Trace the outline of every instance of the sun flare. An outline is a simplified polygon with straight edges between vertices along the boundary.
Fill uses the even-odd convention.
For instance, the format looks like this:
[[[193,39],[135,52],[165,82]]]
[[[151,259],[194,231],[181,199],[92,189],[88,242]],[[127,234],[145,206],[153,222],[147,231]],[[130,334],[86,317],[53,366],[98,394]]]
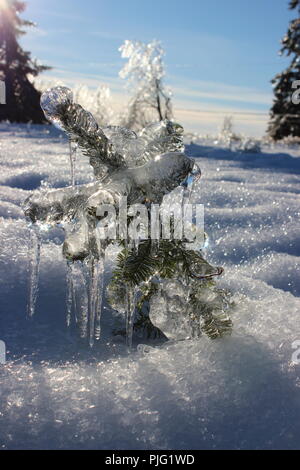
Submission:
[[[8,6],[8,0],[0,0],[0,10],[3,10],[7,8]]]

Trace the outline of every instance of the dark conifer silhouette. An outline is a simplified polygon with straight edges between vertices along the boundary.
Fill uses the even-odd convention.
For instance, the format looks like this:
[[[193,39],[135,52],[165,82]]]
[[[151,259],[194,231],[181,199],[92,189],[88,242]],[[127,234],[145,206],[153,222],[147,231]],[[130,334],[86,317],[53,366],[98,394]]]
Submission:
[[[280,53],[288,56],[292,56],[292,60],[290,66],[280,74],[276,75],[272,81],[274,88],[274,92],[275,98],[274,103],[271,109],[271,117],[268,130],[269,135],[275,140],[279,140],[285,137],[290,136],[300,137],[300,105],[292,102],[292,96],[295,91],[293,84],[296,80],[300,80],[300,0],[291,0],[288,8],[297,10],[298,14],[298,18],[290,22],[288,32],[281,41],[282,45]]]
[[[0,105],[0,121],[7,120],[11,122],[30,122],[39,124],[45,122],[45,118],[40,106],[40,94],[29,80],[30,75],[35,77],[41,72],[50,68],[38,64],[31,57],[30,53],[23,50],[18,42],[18,37],[25,33],[22,28],[28,26],[34,26],[34,23],[20,18],[20,14],[24,11],[26,5],[25,2],[13,0],[2,0],[0,3],[0,80],[4,80],[6,87],[6,105]]]

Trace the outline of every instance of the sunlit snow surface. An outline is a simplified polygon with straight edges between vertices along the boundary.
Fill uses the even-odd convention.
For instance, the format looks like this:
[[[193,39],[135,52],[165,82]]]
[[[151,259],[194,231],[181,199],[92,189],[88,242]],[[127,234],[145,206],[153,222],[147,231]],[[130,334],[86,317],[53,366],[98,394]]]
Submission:
[[[215,146],[208,142],[188,147],[188,154],[198,158],[203,175],[193,199],[205,204],[205,221],[210,240],[206,255],[212,263],[226,267],[221,284],[234,292],[238,305],[233,317],[235,325],[233,336],[224,340],[211,341],[204,337],[195,342],[157,343],[135,339],[133,353],[128,355],[123,338],[110,335],[116,321],[106,303],[102,318],[104,335],[92,352],[83,344],[78,344],[73,331],[67,331],[65,313],[66,268],[61,253],[62,234],[58,229],[43,237],[40,289],[36,316],[31,320],[26,319],[29,232],[20,207],[23,200],[42,183],[54,187],[62,187],[70,183],[68,145],[58,132],[51,128],[0,125],[0,263],[1,299],[0,340],[5,340],[8,352],[6,366],[0,365],[0,449],[121,449],[300,448],[300,365],[292,364],[293,342],[300,339],[300,290],[299,271],[300,237],[300,159],[296,150],[278,148],[268,149],[262,154],[239,154]],[[77,182],[88,182],[93,175],[85,158],[79,155],[77,167]],[[112,253],[106,265],[106,273],[110,272],[113,259]],[[148,343],[148,348],[137,348],[138,343]]]

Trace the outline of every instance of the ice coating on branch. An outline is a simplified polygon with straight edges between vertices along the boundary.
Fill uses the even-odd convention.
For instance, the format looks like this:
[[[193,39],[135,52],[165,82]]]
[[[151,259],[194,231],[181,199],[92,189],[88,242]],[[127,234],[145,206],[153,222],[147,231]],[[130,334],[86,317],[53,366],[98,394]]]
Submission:
[[[96,229],[102,216],[97,209],[109,204],[117,213],[121,198],[127,198],[127,205],[150,203],[160,204],[165,196],[181,184],[185,184],[191,195],[193,184],[202,175],[193,160],[184,155],[183,128],[179,124],[165,120],[148,125],[138,134],[131,130],[116,126],[110,126],[100,129],[93,115],[74,102],[71,91],[64,87],[58,87],[43,93],[41,103],[46,116],[53,122],[58,124],[69,136],[72,186],[65,188],[36,193],[28,199],[25,205],[25,213],[33,223],[43,223],[53,226],[59,224],[65,230],[65,240],[63,246],[63,254],[67,262],[67,324],[70,325],[73,311],[82,336],[88,338],[91,347],[95,340],[100,338],[101,324],[100,326],[102,298],[105,249],[113,240],[109,239],[101,240]],[[93,183],[75,186],[75,180],[73,152],[78,147],[88,157],[96,178]],[[139,292],[138,288],[127,285],[126,326],[128,347],[132,345],[133,324]],[[153,324],[162,324],[161,330],[172,336],[187,337],[187,324],[182,322],[183,333],[172,332],[176,327],[170,323],[166,328],[162,320],[152,308]],[[130,234],[125,237],[129,248],[138,252],[139,241],[133,239]],[[170,314],[176,324],[177,304],[170,300]],[[166,292],[158,297],[158,306],[165,298],[171,285],[166,283]]]
[[[196,282],[192,282],[187,285],[185,281],[178,279],[160,280],[158,290],[152,297],[150,301],[150,309],[149,316],[152,324],[161,330],[168,339],[177,340],[181,340],[200,337],[204,331],[211,339],[231,334],[232,328],[232,322],[227,312],[230,306],[233,306],[230,299],[230,295],[226,290],[218,289],[216,285],[204,280],[200,283]],[[203,264],[203,273],[208,271],[208,267]]]
[[[154,325],[162,331],[168,339],[177,340],[182,340],[191,338],[193,335],[193,330],[190,317],[188,314],[187,306],[188,296],[187,288],[180,281],[174,280],[161,280],[158,291],[151,299],[150,304],[150,312],[149,316],[153,325]]]
[[[73,220],[75,222],[79,217],[81,221],[86,220],[87,210],[88,212],[104,203],[109,203],[117,204],[121,196],[128,196],[128,203],[142,202],[147,198],[156,202],[160,202],[163,196],[179,185],[184,180],[191,170],[194,164],[193,160],[178,152],[163,154],[155,161],[151,161],[140,167],[130,169],[120,170],[100,181],[84,185],[78,185],[74,188],[70,187],[35,194],[28,199],[25,205],[25,213],[33,222],[42,221],[51,224],[61,223],[63,221]]]
[[[193,161],[180,152],[171,152],[156,156],[156,160],[150,161],[146,164],[133,170],[132,169],[137,185],[143,187],[148,199],[154,202],[161,202],[163,196],[179,186],[188,174],[193,166]]]
[[[57,119],[60,114],[60,110],[61,106],[65,106],[71,104],[73,101],[73,93],[69,88],[60,86],[50,89],[46,90],[41,97],[41,106],[47,118],[52,121]]]
[[[126,166],[131,167],[137,166],[138,164],[142,163],[141,155],[144,149],[144,142],[138,138],[137,134],[133,131],[122,127],[116,126],[104,127],[103,132],[111,142],[116,152],[123,156],[126,163]]]
[[[160,122],[147,125],[138,135],[133,131],[122,127],[114,126],[110,126],[103,129],[104,133],[112,143],[114,148],[124,159],[127,167],[139,166],[151,160],[162,154],[170,152],[184,152],[183,135],[184,130],[178,123],[165,120]]]
[[[168,136],[176,136],[180,141],[184,133],[183,127],[179,124],[175,122],[166,120],[162,120],[162,121],[150,124],[140,131],[139,135],[143,138],[145,142],[149,143],[154,140],[164,140]]]
[[[148,125],[137,135],[134,131],[118,126],[110,126],[100,129],[95,119],[91,113],[83,109],[79,104],[73,103],[73,96],[72,91],[65,87],[56,87],[43,93],[41,100],[41,105],[47,118],[65,131],[73,142],[77,144],[90,159],[90,164],[94,167],[95,178],[100,179],[118,168],[141,166],[148,161],[153,160],[159,155],[169,152],[184,152],[183,135],[183,127],[173,121],[164,120]]]
[[[183,136],[184,130],[178,123],[165,120],[158,123],[151,124],[143,129],[140,133],[140,138],[144,143],[143,160],[148,161],[155,158],[160,155],[169,152],[184,152]]]
[[[87,264],[86,268],[82,267],[84,282],[81,299],[77,300],[79,311],[77,315],[81,335],[88,336],[90,345],[100,337],[100,324],[102,299],[103,259],[102,248],[97,237],[97,208],[104,204],[112,204],[117,209],[121,197],[128,197],[128,204],[142,203],[146,200],[160,203],[165,195],[182,183],[193,169],[194,161],[182,153],[181,126],[168,122],[156,123],[147,127],[139,136],[129,130],[111,126],[102,131],[95,122],[93,116],[85,111],[78,105],[64,101],[62,115],[55,118],[60,121],[74,143],[85,150],[94,169],[97,181],[85,185],[75,186],[74,175],[72,175],[72,187],[36,193],[27,200],[25,207],[25,213],[34,223],[41,222],[52,225],[60,224],[64,228],[66,236],[63,248],[64,257],[70,262],[81,262]],[[74,269],[68,265],[67,324],[70,324],[73,303],[76,296]],[[127,309],[127,339],[129,347],[132,342],[133,316],[135,300],[135,294]],[[107,162],[107,169],[111,164],[111,172],[102,173],[103,161]]]
[[[109,168],[112,172],[117,168],[124,166],[124,159],[114,151],[112,145],[99,127],[93,115],[89,112],[85,110],[78,104],[72,102],[72,92],[68,88],[62,87],[57,87],[44,92],[41,98],[41,105],[47,118],[54,124],[58,126],[65,131],[74,144],[80,147],[83,153],[90,158],[90,163],[94,169],[95,176],[99,179],[105,175]]]

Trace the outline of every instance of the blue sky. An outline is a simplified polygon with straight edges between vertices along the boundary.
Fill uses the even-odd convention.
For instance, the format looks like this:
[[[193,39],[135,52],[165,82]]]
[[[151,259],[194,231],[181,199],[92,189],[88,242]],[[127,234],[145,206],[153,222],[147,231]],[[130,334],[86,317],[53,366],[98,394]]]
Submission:
[[[295,13],[288,10],[288,0],[108,0],[28,0],[27,9],[23,16],[36,22],[38,26],[37,30],[32,30],[22,39],[23,45],[42,61],[55,68],[46,74],[64,81],[68,84],[85,83],[90,86],[105,84],[110,85],[116,102],[122,103],[126,97],[123,81],[117,77],[123,62],[117,49],[125,39],[149,41],[155,38],[161,40],[166,52],[166,82],[173,89],[176,116],[188,129],[203,132],[213,132],[222,122],[224,115],[233,114],[237,130],[256,135],[263,133],[272,99],[271,78],[288,64],[287,59],[278,56],[279,42]]]

